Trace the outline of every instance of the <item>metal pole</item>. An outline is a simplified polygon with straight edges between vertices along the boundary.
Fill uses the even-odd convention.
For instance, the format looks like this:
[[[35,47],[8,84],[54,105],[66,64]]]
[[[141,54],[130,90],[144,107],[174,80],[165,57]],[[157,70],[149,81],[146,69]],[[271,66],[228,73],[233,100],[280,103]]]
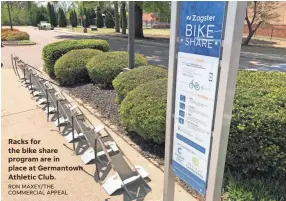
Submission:
[[[171,18],[170,43],[169,56],[168,79],[168,87],[167,108],[166,123],[165,146],[165,159],[164,178],[164,182],[163,201],[173,201],[174,199],[175,176],[171,166],[172,162],[173,141],[174,121],[175,99],[175,94],[177,71],[177,61],[176,57],[177,47],[177,33],[179,25],[179,2],[172,1],[171,12]]]
[[[74,135],[74,117],[72,114],[71,119],[72,133],[72,138],[73,146],[73,150],[76,156],[75,146]]]
[[[47,123],[49,120],[49,102],[48,89],[46,89],[46,93],[47,105]]]
[[[230,125],[232,113],[232,109],[235,90],[237,73],[238,69],[241,46],[241,41],[243,32],[244,18],[247,2],[243,1],[238,2],[236,1],[230,1],[228,4],[227,14],[225,30],[225,35],[223,43],[223,51],[221,65],[220,79],[218,89],[217,100],[214,129],[209,173],[208,178],[208,183],[206,197],[206,201],[221,201],[221,193],[226,154],[229,135]]]
[[[134,67],[134,57],[135,33],[135,2],[133,1],[129,1],[128,4],[128,12],[129,10],[128,17],[128,51],[129,55],[128,62],[128,67],[129,69],[133,69]]]

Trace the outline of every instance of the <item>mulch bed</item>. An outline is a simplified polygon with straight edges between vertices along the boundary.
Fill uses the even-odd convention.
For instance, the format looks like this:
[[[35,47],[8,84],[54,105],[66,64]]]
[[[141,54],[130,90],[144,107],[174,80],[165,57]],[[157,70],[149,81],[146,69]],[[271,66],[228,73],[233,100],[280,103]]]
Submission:
[[[88,103],[90,106],[101,114],[101,118],[102,120],[106,119],[107,120],[117,127],[117,129],[120,133],[120,134],[128,136],[134,143],[140,147],[140,151],[142,155],[147,158],[151,158],[156,161],[160,165],[164,165],[164,144],[162,145],[157,144],[151,141],[145,140],[143,138],[132,132],[128,132],[125,126],[121,122],[119,114],[119,106],[116,102],[116,92],[112,89],[102,89],[99,85],[95,85],[90,83],[84,85],[73,87],[65,87],[65,91],[66,90],[74,96],[80,99],[85,103]]]

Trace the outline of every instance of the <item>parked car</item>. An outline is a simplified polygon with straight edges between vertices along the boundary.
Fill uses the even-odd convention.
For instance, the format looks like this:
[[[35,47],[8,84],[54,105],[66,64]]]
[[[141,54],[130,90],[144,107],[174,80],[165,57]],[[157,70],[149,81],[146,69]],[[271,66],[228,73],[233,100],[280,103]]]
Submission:
[[[277,72],[286,72],[286,63],[282,64],[280,64],[268,66],[259,67],[251,69],[246,69],[244,70],[255,71],[262,71]]]
[[[46,21],[41,21],[38,25],[39,30],[53,30],[54,28],[51,24]]]

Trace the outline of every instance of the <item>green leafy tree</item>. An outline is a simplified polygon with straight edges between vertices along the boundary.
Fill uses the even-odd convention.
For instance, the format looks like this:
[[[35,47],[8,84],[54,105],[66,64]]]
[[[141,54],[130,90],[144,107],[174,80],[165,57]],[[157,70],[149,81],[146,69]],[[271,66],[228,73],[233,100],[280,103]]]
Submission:
[[[113,19],[111,15],[106,15],[105,20],[105,24],[106,28],[114,28],[115,26],[114,20]]]
[[[87,15],[89,22],[90,25],[94,25],[97,23],[95,22],[96,14],[94,8],[87,8]]]
[[[279,16],[278,12],[274,12],[272,11],[278,8],[278,2],[274,1],[250,1],[252,2],[248,2],[248,5],[246,9],[246,14],[245,19],[247,24],[248,30],[248,35],[247,37],[242,44],[247,46],[256,31],[263,24],[267,24],[271,21],[269,20],[274,20],[278,18]]]
[[[90,26],[89,18],[88,13],[86,8],[84,8],[84,17],[85,15],[84,23],[84,27],[86,27],[86,28]]]
[[[32,26],[37,26],[40,22],[41,21],[48,21],[48,12],[46,8],[42,6],[40,7],[36,6],[38,5],[33,5],[31,8],[30,12],[31,22]]]
[[[78,25],[78,19],[76,11],[74,9],[73,14],[73,18],[75,27],[79,26]]]
[[[58,23],[59,27],[66,27],[67,25],[67,20],[64,12],[62,8],[59,8],[58,15]]]
[[[20,1],[15,2],[9,1],[10,2],[6,1],[5,2],[1,2],[1,24],[4,25],[10,25],[9,11],[10,10],[11,21],[12,25],[31,25],[31,14],[30,12],[32,5],[36,5],[36,3],[32,2],[18,2]],[[9,4],[9,10],[8,8],[8,2]]]
[[[98,28],[102,28],[104,25],[104,23],[102,15],[101,9],[98,5],[97,9],[96,18],[96,24]]]
[[[49,21],[52,26],[56,27],[57,25],[57,20],[55,10],[53,5],[49,2],[47,5],[47,8],[49,17]]]
[[[157,16],[160,20],[160,22],[170,22],[171,10],[171,2],[169,1],[146,1],[144,2],[144,6],[143,8],[144,12],[148,13],[152,13]]]
[[[74,10],[71,10],[69,14],[69,18],[71,26],[73,27],[77,27],[77,19],[76,14]]]
[[[106,7],[103,13],[105,14],[105,26],[108,28],[114,28],[115,26],[114,18],[115,12],[115,11],[111,6],[107,6],[109,7]]]

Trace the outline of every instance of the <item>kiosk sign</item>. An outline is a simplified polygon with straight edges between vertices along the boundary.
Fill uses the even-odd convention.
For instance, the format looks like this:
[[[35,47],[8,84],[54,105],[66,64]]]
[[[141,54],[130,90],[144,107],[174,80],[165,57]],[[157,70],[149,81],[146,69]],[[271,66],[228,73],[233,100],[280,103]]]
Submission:
[[[219,62],[221,49],[222,34],[224,21],[225,6],[225,2],[181,2],[180,7],[180,18],[179,37],[177,67],[177,81],[176,86],[175,111],[173,149],[173,157],[172,166],[175,174],[193,188],[205,196],[206,192],[207,180],[212,131],[216,93]]]

